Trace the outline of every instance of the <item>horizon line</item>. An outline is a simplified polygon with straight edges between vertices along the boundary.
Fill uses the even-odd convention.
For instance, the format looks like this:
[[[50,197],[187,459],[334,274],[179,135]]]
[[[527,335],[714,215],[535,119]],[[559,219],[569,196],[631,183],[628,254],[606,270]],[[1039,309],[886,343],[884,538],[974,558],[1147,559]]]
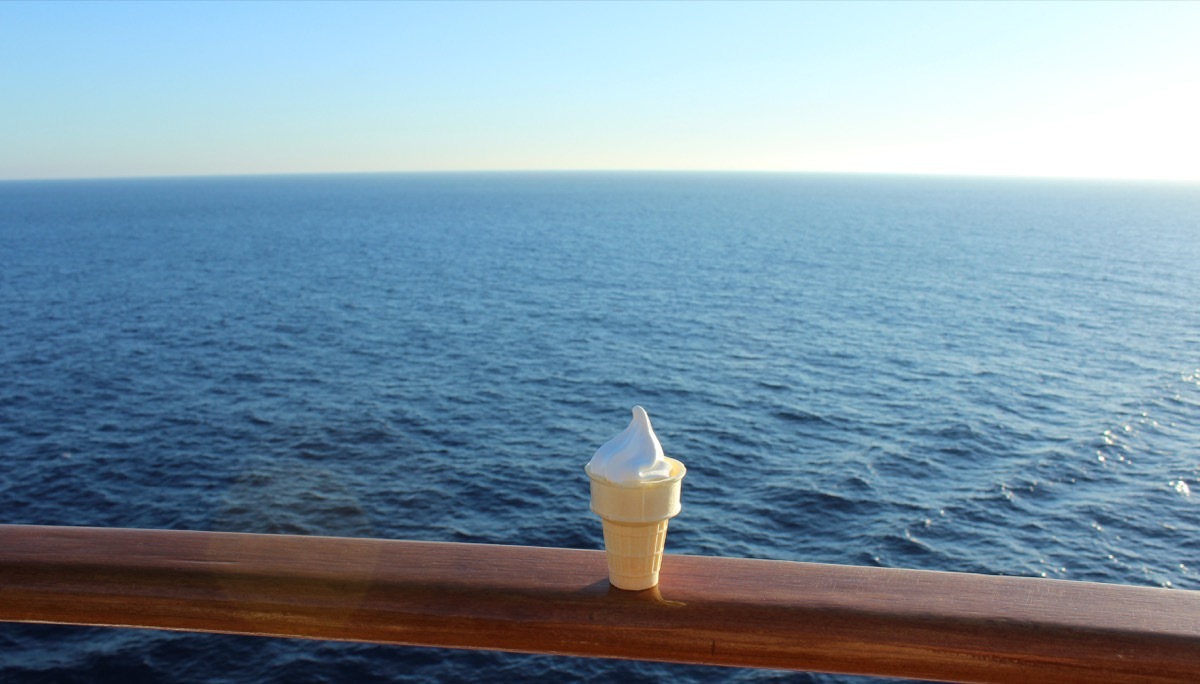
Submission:
[[[903,178],[972,179],[985,180],[1021,180],[1179,184],[1200,184],[1200,178],[1104,176],[1080,176],[1049,174],[1010,174],[880,171],[839,171],[760,169],[586,168],[545,168],[465,169],[430,169],[339,171],[270,171],[258,172],[138,174],[87,176],[49,176],[0,178],[0,183],[145,180],[223,179],[337,176],[438,175],[525,174],[638,174],[749,175],[865,176]]]

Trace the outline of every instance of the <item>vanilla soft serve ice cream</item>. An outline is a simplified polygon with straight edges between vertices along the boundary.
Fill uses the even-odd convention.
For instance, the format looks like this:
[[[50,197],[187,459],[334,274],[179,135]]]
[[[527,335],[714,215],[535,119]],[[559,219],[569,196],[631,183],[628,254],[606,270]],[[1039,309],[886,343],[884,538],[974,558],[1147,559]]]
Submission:
[[[658,584],[668,521],[680,512],[680,484],[686,470],[682,462],[665,456],[645,410],[635,405],[629,426],[597,451],[585,469],[591,481],[591,510],[602,518],[610,582],[619,589],[636,590],[648,589]]]
[[[633,418],[625,430],[598,449],[587,466],[589,474],[618,484],[631,485],[670,478],[671,465],[664,456],[660,442],[653,430],[647,412],[640,405],[632,408]]]

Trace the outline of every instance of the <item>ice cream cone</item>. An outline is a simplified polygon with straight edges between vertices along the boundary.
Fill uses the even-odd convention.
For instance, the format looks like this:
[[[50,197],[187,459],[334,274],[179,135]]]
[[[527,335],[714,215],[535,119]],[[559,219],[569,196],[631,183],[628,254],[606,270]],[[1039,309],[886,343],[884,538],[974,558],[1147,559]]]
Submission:
[[[664,549],[668,520],[642,524],[625,524],[606,520],[602,520],[610,583],[619,588],[630,590],[643,590],[657,585]]]
[[[611,482],[587,470],[591,484],[591,510],[602,518],[610,582],[619,589],[642,590],[657,586],[664,549],[665,539],[669,519],[679,513],[681,481],[687,470],[678,460],[666,459],[670,464],[670,475],[667,479],[623,485]]]

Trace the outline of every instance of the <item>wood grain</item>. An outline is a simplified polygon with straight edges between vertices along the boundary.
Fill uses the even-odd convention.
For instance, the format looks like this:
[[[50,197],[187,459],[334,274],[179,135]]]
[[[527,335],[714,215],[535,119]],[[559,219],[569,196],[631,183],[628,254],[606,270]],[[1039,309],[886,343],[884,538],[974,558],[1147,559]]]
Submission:
[[[1038,579],[787,562],[669,555],[664,561],[660,588],[629,593],[609,587],[602,551],[443,543],[174,531],[0,525],[0,620],[182,630],[835,672],[956,681],[1005,682],[1179,682],[1200,680],[1200,592]]]

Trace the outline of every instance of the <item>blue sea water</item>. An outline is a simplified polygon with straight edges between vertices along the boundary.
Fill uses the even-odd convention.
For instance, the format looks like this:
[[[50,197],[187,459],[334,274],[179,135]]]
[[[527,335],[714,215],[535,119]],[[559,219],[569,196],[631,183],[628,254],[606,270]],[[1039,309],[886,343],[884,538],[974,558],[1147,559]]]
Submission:
[[[0,522],[268,532],[601,548],[600,523],[589,513],[583,465],[597,447],[625,427],[634,403],[648,408],[666,452],[688,464],[683,514],[672,522],[668,552],[1035,576],[1200,590],[1200,185],[768,174],[527,173],[269,177],[0,183]],[[7,682],[320,682],[620,679],[631,681],[843,681],[838,677],[647,663],[142,631],[0,624],[0,680]]]

